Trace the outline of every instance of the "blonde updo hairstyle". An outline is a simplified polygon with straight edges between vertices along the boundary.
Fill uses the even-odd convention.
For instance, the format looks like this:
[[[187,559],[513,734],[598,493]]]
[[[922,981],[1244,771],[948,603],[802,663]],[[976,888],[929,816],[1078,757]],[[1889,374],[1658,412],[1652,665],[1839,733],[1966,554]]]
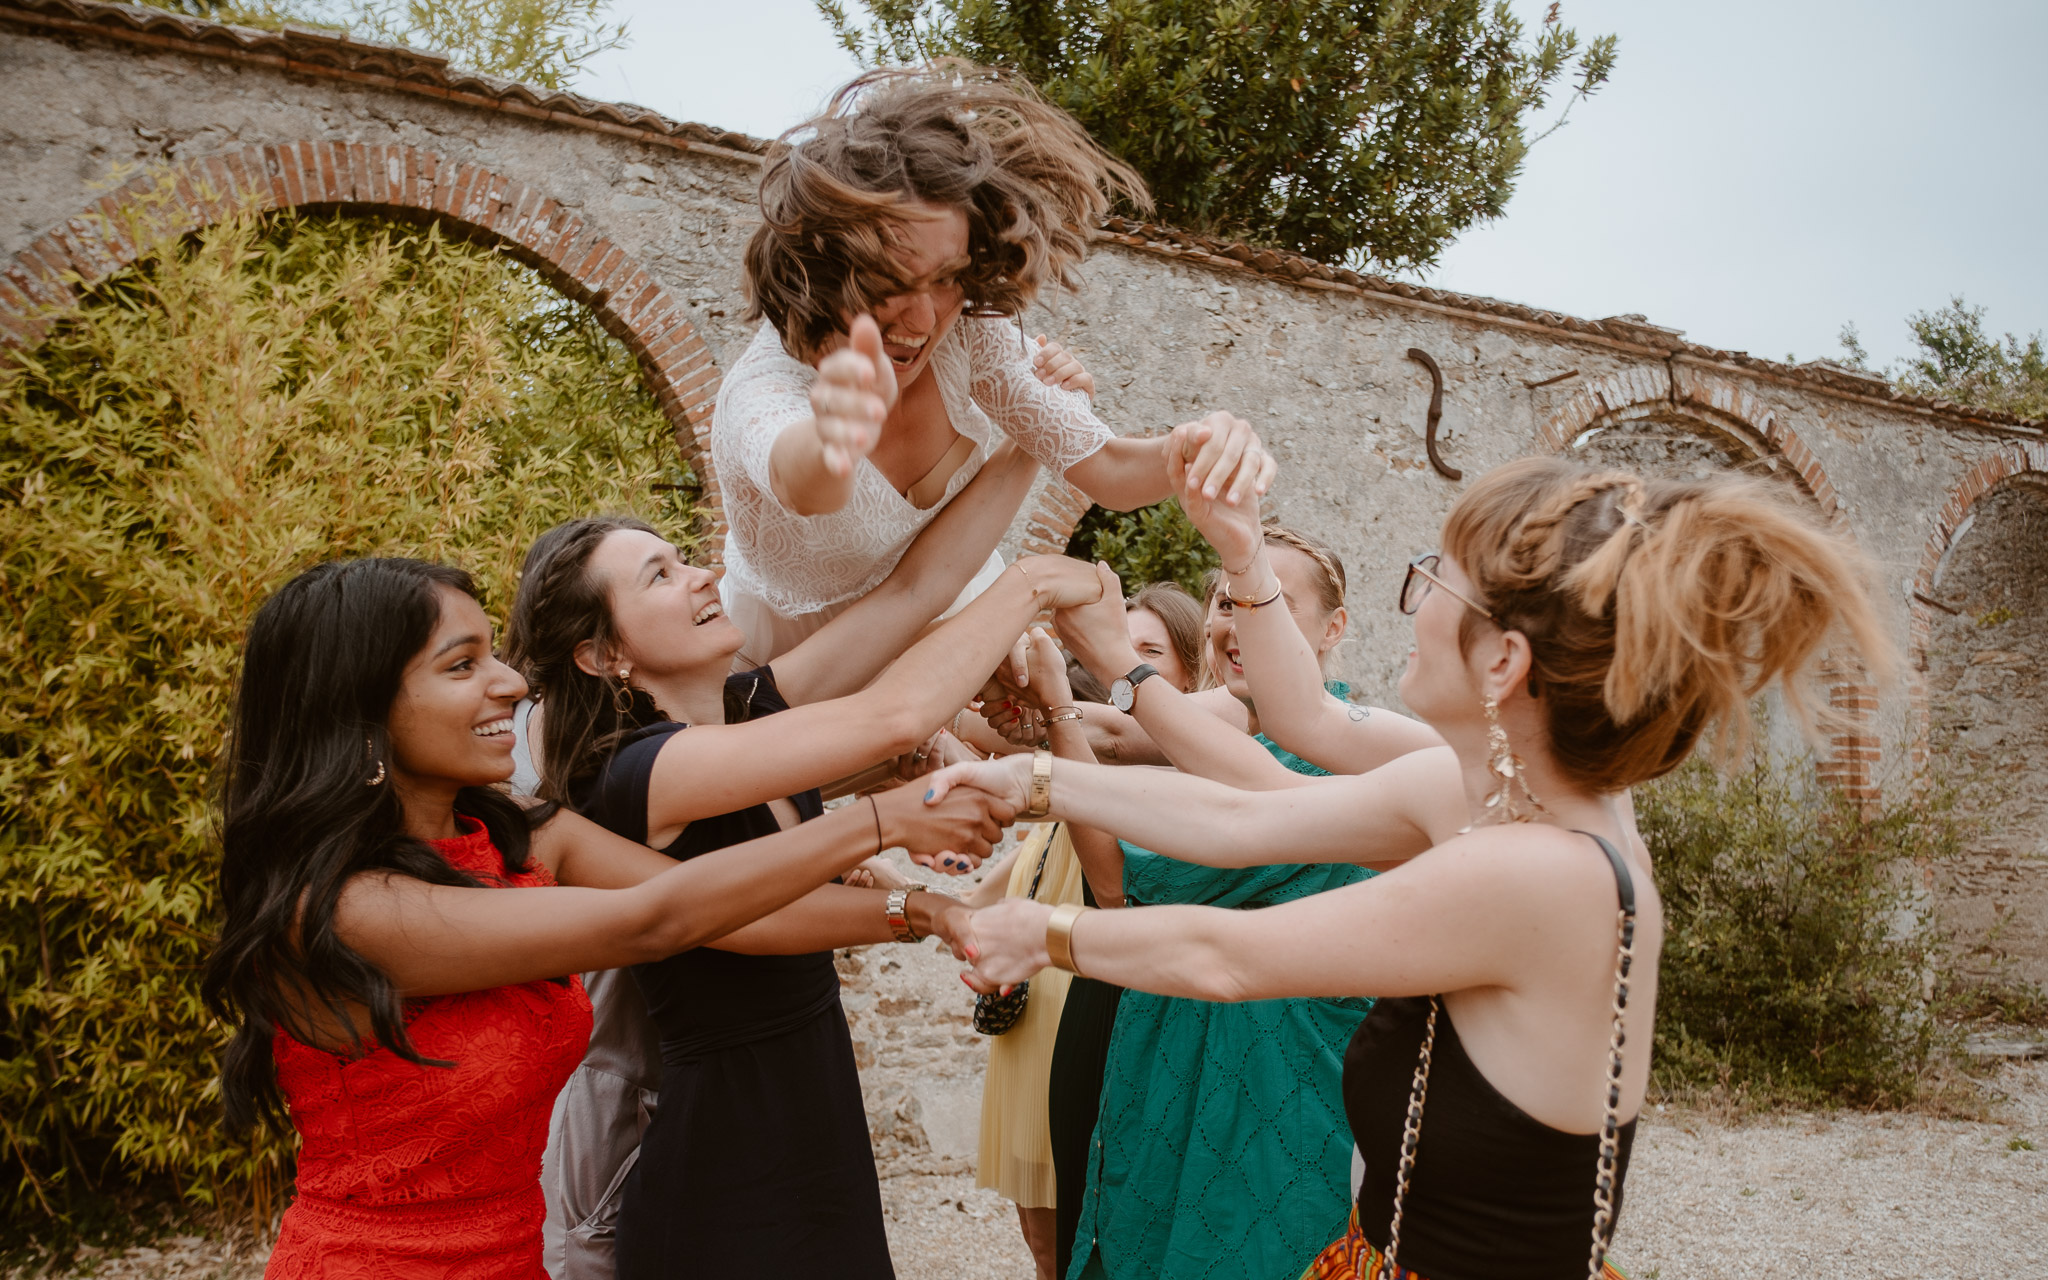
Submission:
[[[1443,551],[1467,574],[1477,599],[1530,644],[1529,693],[1543,701],[1551,755],[1569,780],[1595,793],[1612,792],[1661,776],[1682,763],[1710,729],[1724,759],[1746,748],[1751,730],[1750,702],[1774,682],[1780,683],[1788,708],[1806,727],[1824,719],[1802,678],[1829,640],[1843,637],[1874,676],[1890,671],[1891,647],[1873,612],[1860,553],[1772,483],[1730,474],[1697,481],[1649,480],[1623,471],[1595,471],[1563,459],[1537,458],[1511,463],[1487,473],[1460,497],[1444,524]],[[1460,640],[1467,647],[1489,622],[1467,609]]]

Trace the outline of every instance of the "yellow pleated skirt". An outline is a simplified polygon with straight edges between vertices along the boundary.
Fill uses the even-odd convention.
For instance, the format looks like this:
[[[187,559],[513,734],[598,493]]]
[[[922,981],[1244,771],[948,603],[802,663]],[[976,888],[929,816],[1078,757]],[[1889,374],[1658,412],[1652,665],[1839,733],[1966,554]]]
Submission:
[[[1006,1034],[989,1038],[990,1054],[985,1074],[976,1185],[994,1189],[1023,1207],[1052,1208],[1055,1203],[1055,1180],[1050,1141],[1047,1103],[1050,1063],[1071,975],[1051,967],[1032,977],[1024,1015]],[[1047,861],[1035,900],[1050,905],[1083,902],[1083,874],[1064,823],[1040,825],[1024,842],[1011,868],[1007,896],[1024,897],[1029,890],[1042,853]]]

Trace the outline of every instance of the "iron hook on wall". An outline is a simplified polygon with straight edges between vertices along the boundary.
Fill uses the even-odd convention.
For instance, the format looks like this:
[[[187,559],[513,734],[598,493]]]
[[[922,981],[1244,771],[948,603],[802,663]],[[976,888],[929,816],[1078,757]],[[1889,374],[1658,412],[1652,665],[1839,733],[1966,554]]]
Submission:
[[[1425,441],[1428,459],[1434,470],[1449,480],[1456,481],[1462,479],[1462,471],[1447,464],[1440,455],[1437,438],[1443,403],[1443,380],[1439,366],[1426,352],[1418,348],[1409,348],[1406,357],[1423,365],[1432,378],[1432,394],[1428,410]]]

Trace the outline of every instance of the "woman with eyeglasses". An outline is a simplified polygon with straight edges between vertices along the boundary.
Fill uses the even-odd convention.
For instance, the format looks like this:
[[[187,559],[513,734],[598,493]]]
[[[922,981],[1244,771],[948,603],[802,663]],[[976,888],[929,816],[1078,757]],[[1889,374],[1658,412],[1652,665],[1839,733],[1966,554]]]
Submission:
[[[1854,548],[1766,483],[1728,475],[1697,482],[1657,481],[1534,458],[1494,470],[1461,495],[1444,527],[1442,552],[1411,561],[1399,598],[1416,631],[1400,693],[1448,745],[1406,755],[1368,774],[1285,791],[1239,792],[1199,778],[1014,760],[956,766],[934,776],[932,798],[966,784],[1008,797],[1022,811],[1107,827],[1180,857],[1217,862],[1334,858],[1391,868],[1373,880],[1251,913],[1179,905],[1100,913],[1011,902],[975,914],[967,952],[978,989],[1001,989],[1050,963],[1135,989],[1220,1001],[1370,994],[1380,997],[1345,1053],[1343,1100],[1366,1170],[1348,1231],[1311,1264],[1305,1277],[1416,1276],[1439,1280],[1604,1274],[1649,1064],[1663,918],[1650,860],[1624,800],[1627,788],[1675,769],[1706,735],[1732,750],[1746,741],[1751,699],[1775,683],[1796,712],[1811,706],[1804,674],[1828,643],[1881,672],[1891,656]],[[1229,577],[1234,598],[1264,601],[1278,584],[1258,556]],[[1286,1189],[1259,1185],[1251,1194],[1278,1200]]]

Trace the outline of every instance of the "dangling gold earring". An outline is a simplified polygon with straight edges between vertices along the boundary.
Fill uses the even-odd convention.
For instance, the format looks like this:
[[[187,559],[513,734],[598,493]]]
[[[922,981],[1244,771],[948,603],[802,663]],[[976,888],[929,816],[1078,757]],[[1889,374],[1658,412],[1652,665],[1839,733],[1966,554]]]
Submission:
[[[616,714],[622,718],[630,715],[633,708],[633,691],[627,682],[630,673],[628,668],[620,668],[618,675],[619,682],[613,690],[613,703]]]
[[[385,763],[377,756],[373,738],[366,736],[366,751],[377,764],[375,776],[366,780],[365,785],[372,788],[379,786],[385,781],[387,776]]]
[[[1525,766],[1513,749],[1500,719],[1498,702],[1489,695],[1482,701],[1488,724],[1489,774],[1495,780],[1494,788],[1484,799],[1485,809],[1497,822],[1527,822],[1548,812],[1527,786]]]

